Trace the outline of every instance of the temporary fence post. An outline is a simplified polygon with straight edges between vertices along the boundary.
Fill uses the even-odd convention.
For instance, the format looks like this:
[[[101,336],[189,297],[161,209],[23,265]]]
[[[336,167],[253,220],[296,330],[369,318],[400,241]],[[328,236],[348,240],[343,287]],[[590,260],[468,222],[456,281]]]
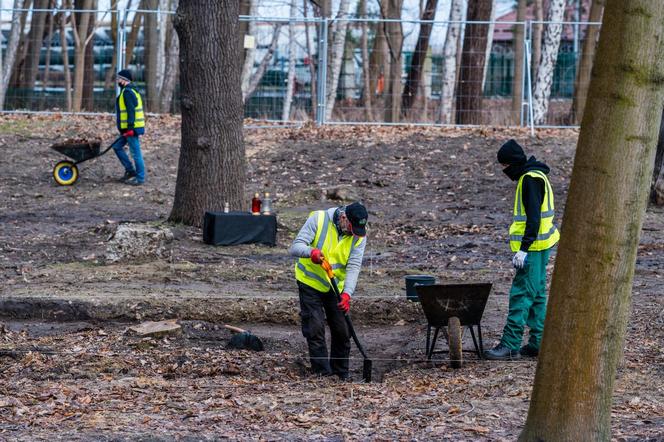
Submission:
[[[528,33],[529,37],[526,41],[526,47],[527,71],[527,75],[528,105],[528,120],[531,133],[531,136],[535,136],[534,129],[533,100],[532,95],[532,54],[531,50],[532,38],[532,20],[527,23],[529,28]]]
[[[122,10],[118,8],[116,11],[116,19],[117,23],[116,36],[116,63],[118,71],[124,68],[125,42],[125,30],[126,10]],[[120,93],[119,86],[116,82],[116,95]]]
[[[316,117],[317,124],[318,126],[325,124],[326,91],[327,65],[327,38],[328,18],[324,18],[318,22],[321,27],[319,34],[318,49],[319,68],[317,74],[318,91]]]
[[[523,40],[524,55],[522,64],[521,68],[522,68],[521,100],[520,107],[520,126],[523,127],[524,125],[524,106],[526,106],[526,102],[524,100],[525,96],[526,82],[528,68],[528,57],[524,54],[528,52],[528,45],[529,41],[527,33],[526,23],[525,22],[518,25],[524,27],[523,34]]]

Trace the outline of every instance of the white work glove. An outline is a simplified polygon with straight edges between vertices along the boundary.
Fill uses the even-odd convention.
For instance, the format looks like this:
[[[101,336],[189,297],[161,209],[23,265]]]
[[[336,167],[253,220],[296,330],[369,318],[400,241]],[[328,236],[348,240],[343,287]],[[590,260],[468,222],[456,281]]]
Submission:
[[[527,256],[527,252],[526,252],[519,250],[514,256],[512,260],[513,266],[518,269],[523,269],[525,265],[525,263]]]

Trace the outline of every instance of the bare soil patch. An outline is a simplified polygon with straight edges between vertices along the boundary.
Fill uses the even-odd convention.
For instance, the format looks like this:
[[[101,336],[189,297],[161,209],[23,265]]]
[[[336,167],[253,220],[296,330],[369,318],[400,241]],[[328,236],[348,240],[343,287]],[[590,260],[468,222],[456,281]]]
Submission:
[[[503,364],[470,360],[460,371],[422,361],[425,335],[424,318],[417,304],[405,301],[403,275],[424,273],[435,275],[439,281],[489,281],[495,283],[482,322],[487,347],[500,335],[507,308],[507,293],[512,275],[506,235],[514,189],[495,162],[496,148],[512,136],[551,167],[560,224],[570,175],[577,133],[570,131],[541,131],[532,139],[526,131],[359,127],[246,130],[249,176],[247,203],[255,191],[269,190],[274,196],[279,222],[278,247],[246,246],[220,248],[203,245],[200,230],[166,223],[173,197],[179,146],[179,120],[171,117],[152,117],[143,143],[148,175],[147,185],[135,188],[116,182],[123,171],[113,153],[81,165],[81,180],[73,187],[57,187],[50,170],[62,157],[47,146],[67,138],[101,138],[109,142],[115,137],[112,117],[4,116],[0,118],[0,278],[0,305],[7,320],[1,340],[0,438],[31,440],[59,437],[66,440],[272,439],[395,439],[514,440],[524,422],[535,365],[533,361]],[[370,226],[367,253],[352,311],[359,333],[376,363],[380,383],[364,385],[308,377],[305,344],[298,328],[297,294],[287,247],[310,210],[344,204],[336,198],[361,198],[370,210]],[[662,392],[663,332],[664,212],[651,207],[647,214],[638,255],[630,323],[614,403],[614,438],[620,441],[664,437]],[[121,223],[138,223],[173,233],[159,253],[138,255],[110,263],[106,258],[111,238]],[[128,324],[118,321],[179,318],[186,328],[182,337],[139,342],[123,333]],[[224,321],[248,327],[266,341],[266,353],[250,353],[226,349],[227,333],[217,327]],[[48,320],[37,324],[25,320],[36,317]],[[352,360],[356,371],[362,361]]]

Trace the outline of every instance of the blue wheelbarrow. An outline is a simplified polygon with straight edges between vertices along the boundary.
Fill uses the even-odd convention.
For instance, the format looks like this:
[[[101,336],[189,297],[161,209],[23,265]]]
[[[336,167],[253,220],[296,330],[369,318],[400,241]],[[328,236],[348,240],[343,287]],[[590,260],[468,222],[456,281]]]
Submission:
[[[79,177],[78,164],[101,156],[107,153],[120,138],[117,138],[112,144],[101,152],[101,141],[97,140],[88,141],[86,140],[69,140],[62,143],[56,143],[49,147],[54,150],[70,158],[73,161],[65,160],[61,161],[56,164],[53,169],[53,176],[56,183],[62,186],[69,186],[75,184]]]

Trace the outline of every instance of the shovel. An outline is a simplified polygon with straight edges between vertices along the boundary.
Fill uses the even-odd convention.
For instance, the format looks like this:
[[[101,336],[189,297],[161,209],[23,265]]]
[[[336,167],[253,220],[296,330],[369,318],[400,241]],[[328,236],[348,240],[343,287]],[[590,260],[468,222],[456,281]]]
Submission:
[[[372,368],[372,362],[368,357],[356,334],[351,320],[347,312],[343,314],[352,338],[363,357],[363,380],[368,383],[371,382]],[[325,271],[331,283],[332,288],[337,298],[337,302],[341,302],[341,298],[336,278],[332,268],[328,261],[324,259],[321,264],[322,267]]]
[[[235,333],[229,342],[229,347],[237,349],[243,349],[257,351],[264,351],[264,346],[260,338],[241,328],[224,324],[223,327]]]

